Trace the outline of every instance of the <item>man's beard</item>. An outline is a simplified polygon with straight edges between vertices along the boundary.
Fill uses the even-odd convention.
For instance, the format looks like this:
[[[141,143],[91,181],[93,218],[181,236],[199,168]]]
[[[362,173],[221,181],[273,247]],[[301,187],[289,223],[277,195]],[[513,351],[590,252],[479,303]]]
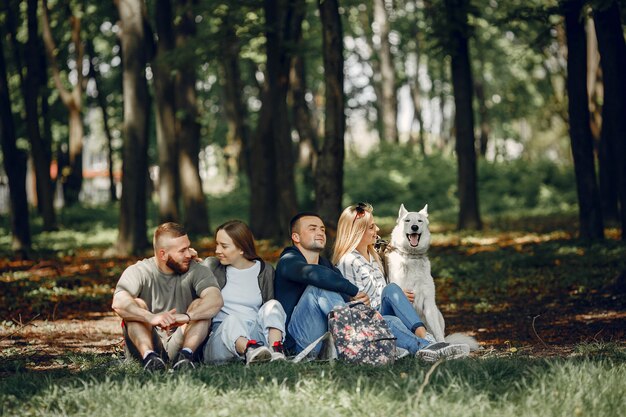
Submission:
[[[176,273],[180,275],[186,273],[189,269],[190,264],[185,265],[181,263],[176,262],[169,254],[166,263],[166,265]]]
[[[303,245],[304,248],[313,252],[317,252],[320,253],[324,250],[325,246],[325,244],[319,242],[314,240],[309,244],[305,246]]]

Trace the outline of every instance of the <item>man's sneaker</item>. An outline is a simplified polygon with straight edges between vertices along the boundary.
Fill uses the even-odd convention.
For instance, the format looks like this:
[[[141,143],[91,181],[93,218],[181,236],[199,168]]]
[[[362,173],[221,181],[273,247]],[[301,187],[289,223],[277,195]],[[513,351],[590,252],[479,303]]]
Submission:
[[[166,364],[155,352],[151,352],[142,362],[144,371],[153,372],[158,372],[166,370]]]
[[[286,360],[285,350],[282,342],[280,341],[275,341],[271,348],[271,361],[279,361]]]
[[[244,353],[246,364],[247,365],[254,363],[265,362],[272,360],[272,351],[267,347],[262,345],[262,343],[252,339],[247,343]]]
[[[195,365],[193,362],[193,355],[186,350],[181,350],[177,355],[172,368],[175,371],[183,371],[188,370],[195,369]]]
[[[434,362],[442,358],[449,359],[453,359],[465,357],[469,355],[469,345],[465,344],[451,344],[444,342],[439,342],[427,346],[416,353],[416,357],[420,358],[428,362]]]

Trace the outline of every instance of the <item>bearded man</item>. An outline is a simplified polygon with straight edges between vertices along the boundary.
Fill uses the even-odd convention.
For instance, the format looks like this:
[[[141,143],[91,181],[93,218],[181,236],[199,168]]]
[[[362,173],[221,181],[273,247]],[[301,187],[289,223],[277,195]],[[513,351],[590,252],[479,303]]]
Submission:
[[[211,320],[222,308],[223,302],[217,281],[210,269],[194,261],[195,252],[190,246],[190,241],[183,227],[177,223],[168,222],[157,227],[153,236],[154,256],[131,265],[122,274],[116,286],[113,299],[112,308],[123,320],[122,325],[124,332],[126,357],[142,360],[144,370],[157,371],[166,369],[166,362],[170,361],[173,371],[194,368],[198,358],[195,352],[201,352],[200,345],[206,341]]]

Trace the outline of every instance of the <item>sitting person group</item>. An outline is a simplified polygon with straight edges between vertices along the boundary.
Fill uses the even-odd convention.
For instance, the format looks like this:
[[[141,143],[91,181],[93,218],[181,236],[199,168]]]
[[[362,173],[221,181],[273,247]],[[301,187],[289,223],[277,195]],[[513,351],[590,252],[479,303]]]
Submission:
[[[194,368],[200,362],[216,364],[231,361],[250,363],[286,360],[286,356],[300,353],[328,330],[328,314],[336,307],[351,301],[359,301],[378,310],[396,339],[396,345],[427,361],[465,357],[469,352],[469,346],[461,344],[436,343],[411,305],[413,294],[404,291],[395,284],[387,284],[380,259],[373,246],[379,230],[374,221],[371,205],[358,204],[346,208],[340,217],[332,262],[320,255],[326,244],[326,231],[322,220],[316,213],[304,212],[297,215],[290,222],[291,246],[284,249],[275,269],[258,256],[252,232],[245,223],[235,220],[227,222],[217,228],[215,257],[199,260],[183,227],[171,222],[158,225],[153,238],[154,256],[131,265],[122,274],[115,289],[112,308],[122,319],[126,356],[140,360],[147,371],[166,370],[168,365],[175,371]],[[312,349],[313,355],[319,353],[320,345]]]

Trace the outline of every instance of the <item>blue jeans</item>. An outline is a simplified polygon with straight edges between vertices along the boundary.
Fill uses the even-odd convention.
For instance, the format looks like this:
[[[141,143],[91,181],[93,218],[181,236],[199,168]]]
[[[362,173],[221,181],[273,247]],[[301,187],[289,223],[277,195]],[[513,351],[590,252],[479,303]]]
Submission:
[[[278,329],[282,334],[284,340],[286,315],[282,306],[277,300],[269,300],[260,307],[255,320],[245,320],[233,314],[229,315],[221,322],[216,322],[212,324],[209,338],[204,349],[204,361],[207,363],[220,363],[232,360],[242,360],[245,358],[240,356],[235,347],[235,343],[239,337],[243,337],[260,341],[268,347],[269,333],[269,329],[272,328]]]
[[[345,305],[345,302],[339,293],[326,290],[309,285],[302,295],[298,303],[294,309],[288,327],[288,333],[292,336],[296,343],[296,352],[299,353],[310,344],[324,334],[328,329],[328,315],[334,307]],[[313,351],[317,355],[321,347],[319,344]]]
[[[431,343],[415,335],[413,331],[424,324],[416,312],[401,288],[396,283],[390,283],[383,289],[381,297],[381,303],[378,309],[383,316],[391,331],[397,339],[396,342],[397,346],[406,349],[413,355],[419,350],[429,345]]]

